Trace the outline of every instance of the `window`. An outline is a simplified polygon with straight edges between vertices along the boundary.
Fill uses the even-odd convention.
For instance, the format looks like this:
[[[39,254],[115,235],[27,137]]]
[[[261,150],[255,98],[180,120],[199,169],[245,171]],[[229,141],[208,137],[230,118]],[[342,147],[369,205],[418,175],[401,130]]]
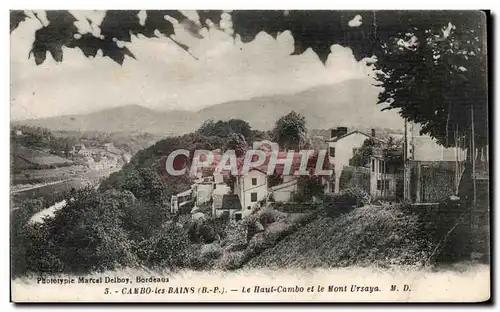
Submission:
[[[375,172],[375,161],[373,158],[371,164],[372,170],[370,171]]]
[[[236,213],[235,216],[235,221],[239,221],[243,218],[242,217],[241,213]]]
[[[389,189],[390,180],[386,179],[385,182],[385,184],[384,189],[387,190]]]
[[[382,173],[383,171],[383,161],[379,160],[379,173]]]
[[[257,202],[257,194],[258,193],[255,192],[251,193],[251,202]]]
[[[330,157],[335,157],[335,147],[330,147],[329,154]]]
[[[252,185],[257,185],[257,178],[252,178]]]
[[[377,180],[377,190],[381,190],[382,188],[382,181],[381,180]]]

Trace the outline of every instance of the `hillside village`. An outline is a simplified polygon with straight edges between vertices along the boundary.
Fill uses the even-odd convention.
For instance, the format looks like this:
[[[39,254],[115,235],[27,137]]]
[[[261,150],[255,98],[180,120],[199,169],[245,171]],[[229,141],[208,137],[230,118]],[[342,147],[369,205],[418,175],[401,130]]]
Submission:
[[[419,125],[409,123],[404,134],[379,135],[374,128],[368,133],[345,127],[331,128],[331,137],[323,141],[328,147],[328,157],[323,168],[333,169],[331,176],[318,178],[319,192],[310,197],[341,193],[345,189],[357,187],[372,201],[396,203],[407,202],[417,206],[436,205],[459,193],[459,188],[470,175],[470,171],[466,171],[464,164],[467,156],[467,146],[459,145],[453,148],[445,148],[437,143],[429,136],[421,135]],[[201,211],[216,217],[226,214],[228,221],[237,222],[273,203],[292,203],[301,187],[298,176],[280,174],[279,167],[273,176],[266,175],[268,161],[262,166],[252,169],[248,174],[233,176],[229,173],[214,170],[221,158],[216,149],[214,163],[198,171],[194,182],[189,189],[171,197],[170,209],[173,214],[192,214],[195,219],[202,215]],[[487,147],[475,151],[475,182],[484,186],[489,184],[488,168],[489,164]],[[278,143],[266,140],[253,143],[253,149],[260,149],[267,152],[273,151],[279,154],[278,158],[286,158],[286,152],[280,151]],[[474,193],[474,202],[481,202],[483,207],[489,198],[487,193]],[[359,158],[366,152],[367,142],[370,149],[365,161],[360,163]],[[300,156],[293,158],[292,166],[299,166]],[[207,210],[201,209],[208,205],[211,209]],[[352,163],[357,159],[357,164]]]
[[[408,123],[404,133],[380,131],[374,128],[368,131],[343,126],[305,134],[295,148],[286,149],[287,133],[279,133],[279,120],[273,133],[254,130],[243,120],[206,122],[194,133],[180,137],[167,137],[130,158],[112,143],[86,144],[79,141],[53,160],[68,159],[71,163],[59,168],[71,168],[78,162],[85,165],[86,170],[100,172],[115,172],[95,189],[72,193],[74,197],[59,198],[49,209],[25,210],[29,226],[55,226],[58,218],[72,218],[79,204],[89,213],[95,209],[105,214],[115,212],[110,207],[119,207],[126,216],[124,229],[133,233],[137,227],[145,229],[129,238],[140,243],[129,252],[136,253],[140,245],[159,239],[156,235],[168,235],[161,239],[172,243],[183,236],[182,250],[188,253],[183,261],[181,252],[174,259],[183,263],[175,265],[199,268],[215,267],[225,269],[232,269],[259,264],[269,266],[280,262],[270,248],[276,246],[280,250],[298,235],[304,235],[302,241],[307,242],[321,230],[313,224],[327,222],[323,230],[338,229],[333,235],[342,235],[335,222],[345,222],[358,227],[373,219],[383,223],[383,227],[402,226],[405,218],[430,218],[443,209],[442,204],[464,193],[460,188],[472,176],[465,166],[467,146],[458,144],[452,148],[444,148],[428,136],[420,135],[418,125]],[[173,180],[161,176],[159,170],[170,152],[178,149],[208,148],[213,153],[213,160],[191,173]],[[232,147],[259,150],[266,156],[264,162],[243,173],[244,153],[237,156],[237,170],[220,169],[224,151]],[[463,198],[463,204],[467,205],[474,200],[478,203],[471,222],[480,240],[486,240],[488,230],[484,227],[488,193],[476,193],[473,198]],[[476,150],[476,185],[487,185],[488,148]],[[405,260],[390,260],[413,263],[418,260],[418,252],[430,255],[426,239],[413,246],[397,245],[415,251],[415,256]],[[292,175],[302,164],[300,151],[301,147],[315,151],[305,166],[308,175]],[[159,246],[151,247],[157,258],[151,263],[167,265]],[[410,236],[428,223],[418,221],[407,231]],[[277,154],[277,164],[272,175],[268,171],[272,156]],[[456,222],[457,214],[462,211],[456,208],[447,218],[448,222]],[[392,219],[401,209],[409,209],[413,213]],[[302,120],[300,116],[292,112],[281,119]],[[331,171],[331,175],[314,175],[317,168]],[[330,261],[317,263],[304,259],[301,265],[321,265]],[[367,260],[349,256],[349,264]],[[285,172],[284,159],[289,159],[291,171]],[[318,161],[321,149],[327,152],[322,162]],[[483,255],[487,252],[478,245],[475,250]],[[180,237],[169,235],[171,231],[181,231]],[[391,257],[398,258],[397,249],[391,250]],[[251,145],[245,147],[245,135],[250,139]],[[437,226],[439,234],[449,227]],[[158,231],[147,234],[152,225]],[[347,221],[354,215],[361,219]],[[272,263],[265,263],[267,258],[274,259]],[[97,197],[103,206],[94,202]],[[331,264],[343,263],[338,259]],[[297,261],[291,258],[287,263]]]

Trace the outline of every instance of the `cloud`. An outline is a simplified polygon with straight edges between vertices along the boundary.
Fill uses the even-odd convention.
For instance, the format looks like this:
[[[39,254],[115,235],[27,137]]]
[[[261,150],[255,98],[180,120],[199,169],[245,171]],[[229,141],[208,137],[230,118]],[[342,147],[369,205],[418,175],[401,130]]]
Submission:
[[[362,19],[361,15],[356,15],[353,19],[348,22],[348,26],[351,27],[358,27],[362,25]]]
[[[37,67],[27,56],[34,38],[34,30],[41,27],[37,19],[31,19],[19,26],[11,35],[11,118],[18,119],[88,112],[121,105],[138,104],[161,110],[179,109],[196,110],[222,102],[247,99],[253,97],[284,93],[296,93],[318,85],[333,84],[349,79],[367,77],[371,69],[367,60],[356,62],[351,50],[334,44],[325,66],[312,50],[308,49],[300,55],[292,55],[295,41],[289,30],[279,34],[276,39],[264,32],[259,33],[253,41],[243,44],[237,35],[235,39],[227,33],[227,29],[232,29],[230,23],[225,23],[225,30],[214,27],[201,29],[202,39],[194,37],[184,28],[177,24],[175,39],[190,47],[190,53],[196,56],[196,60],[166,37],[154,38],[132,37],[132,42],[125,45],[133,52],[137,59],[126,58],[122,67],[100,54],[92,60],[85,58],[79,49],[64,49],[64,62],[57,64],[48,55],[45,63]]]

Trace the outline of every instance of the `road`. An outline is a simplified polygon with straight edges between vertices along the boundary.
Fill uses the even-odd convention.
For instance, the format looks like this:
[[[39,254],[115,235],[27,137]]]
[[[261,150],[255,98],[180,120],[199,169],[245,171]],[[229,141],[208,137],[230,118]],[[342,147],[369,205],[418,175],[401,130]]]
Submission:
[[[30,186],[17,189],[13,189],[11,190],[11,194],[14,194],[31,190],[46,186],[53,185],[65,182],[70,180],[72,179],[64,179],[66,180],[62,180],[45,183],[41,183]]]

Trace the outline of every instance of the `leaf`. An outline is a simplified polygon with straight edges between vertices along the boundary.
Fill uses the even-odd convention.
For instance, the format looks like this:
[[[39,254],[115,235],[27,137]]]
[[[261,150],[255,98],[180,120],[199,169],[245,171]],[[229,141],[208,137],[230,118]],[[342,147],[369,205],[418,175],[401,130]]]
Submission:
[[[200,23],[204,26],[208,28],[210,26],[207,24],[207,20],[209,20],[215,24],[215,25],[219,25],[223,11],[219,10],[199,10],[197,11],[200,21]]]
[[[62,62],[63,58],[63,54],[62,47],[60,46],[56,47],[51,47],[49,50],[50,53],[53,58],[56,62]]]
[[[135,59],[135,57],[130,50],[126,47],[121,48],[111,39],[107,38],[103,39],[96,37],[89,33],[82,35],[81,39],[74,39],[67,47],[74,48],[79,47],[86,57],[95,57],[98,51],[102,50],[104,57],[109,57],[118,64],[122,65],[126,54],[127,55]]]
[[[32,53],[35,59],[36,66],[41,64],[45,61],[46,57],[46,54],[47,50],[39,47],[36,47],[31,50],[30,54]]]
[[[35,39],[33,43],[31,52],[35,58],[35,62],[38,66],[46,60],[46,52],[49,51],[56,62],[61,62],[63,58],[62,46],[66,45],[72,42],[75,33],[77,33],[77,27],[73,24],[76,20],[73,15],[66,11],[46,11],[47,17],[49,21],[49,25],[38,29],[35,33]]]
[[[70,27],[77,20],[69,11],[63,10],[48,10],[47,9],[46,14],[47,19],[51,24],[56,25],[63,27]]]
[[[80,48],[86,57],[95,57],[97,53],[98,50],[102,48],[102,39],[96,37],[89,33],[88,33],[81,35],[83,36],[79,39],[74,39],[69,45],[68,43],[68,47],[72,48],[76,48],[76,47]]]
[[[21,22],[25,21],[28,17],[23,10],[11,10],[10,13],[10,32],[11,32],[17,28]]]
[[[124,59],[125,55],[127,55],[135,59],[135,57],[130,51],[127,47],[125,47],[121,48],[116,45],[116,43],[110,40],[104,40],[102,48],[103,54],[104,57],[108,57],[110,58],[117,63],[121,65],[123,64]]]
[[[164,10],[147,10],[146,12],[147,16],[145,22],[142,32],[146,37],[156,37],[155,30],[157,30],[161,33],[167,36],[174,34],[174,27],[169,21],[164,18],[170,11]]]
[[[115,37],[117,40],[129,42],[131,41],[131,34],[136,35],[142,31],[142,27],[139,22],[139,18],[138,16],[139,10],[123,11],[125,10],[108,10],[100,26],[101,34],[107,39],[111,40]]]

